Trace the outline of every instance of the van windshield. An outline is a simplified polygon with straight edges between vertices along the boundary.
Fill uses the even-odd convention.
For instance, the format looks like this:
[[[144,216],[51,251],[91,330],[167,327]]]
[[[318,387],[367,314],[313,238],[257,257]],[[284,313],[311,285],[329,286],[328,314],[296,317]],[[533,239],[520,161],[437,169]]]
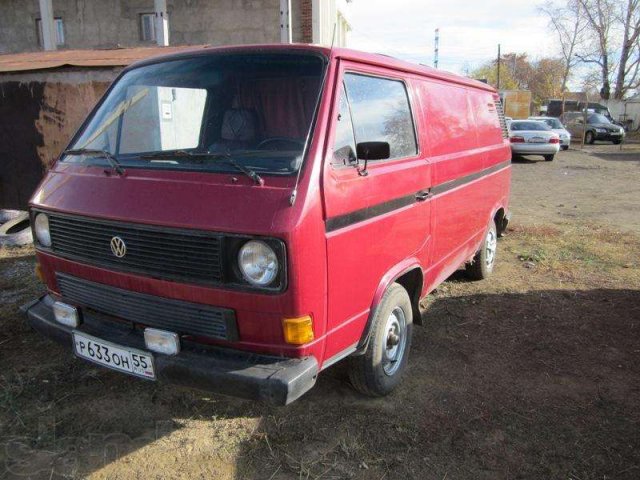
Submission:
[[[107,151],[122,167],[214,171],[234,171],[232,163],[262,173],[287,174],[297,171],[302,161],[304,144],[310,129],[320,91],[325,63],[319,55],[290,53],[244,53],[197,56],[138,67],[124,74],[112,89],[70,148],[75,154],[63,155],[62,162],[82,162],[104,165],[107,159],[90,151]],[[76,154],[85,149],[87,154]]]

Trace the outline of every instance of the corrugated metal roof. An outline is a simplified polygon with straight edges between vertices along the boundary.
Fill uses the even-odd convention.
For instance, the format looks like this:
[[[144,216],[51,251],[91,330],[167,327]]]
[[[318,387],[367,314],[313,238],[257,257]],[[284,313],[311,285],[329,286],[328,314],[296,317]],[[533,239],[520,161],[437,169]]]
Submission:
[[[47,51],[0,55],[0,73],[28,71],[59,68],[64,67],[104,67],[125,66],[140,60],[155,56],[179,52],[187,50],[197,50],[207,47],[204,45],[193,46],[145,47],[102,50],[69,50]]]

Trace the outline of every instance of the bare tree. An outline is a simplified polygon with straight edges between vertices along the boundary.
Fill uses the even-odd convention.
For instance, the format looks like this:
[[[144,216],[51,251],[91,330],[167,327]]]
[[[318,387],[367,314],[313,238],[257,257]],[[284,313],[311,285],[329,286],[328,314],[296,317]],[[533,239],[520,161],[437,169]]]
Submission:
[[[564,64],[564,70],[562,78],[561,92],[566,91],[568,80],[571,74],[573,67],[580,62],[575,54],[582,44],[587,26],[587,22],[582,12],[580,3],[576,0],[569,0],[565,7],[560,8],[555,4],[550,1],[540,7],[541,11],[548,16],[550,25],[556,32],[560,47],[560,51]]]
[[[588,24],[590,29],[593,34],[596,47],[593,52],[581,53],[576,53],[576,57],[586,63],[593,63],[600,66],[601,72],[602,88],[600,92],[602,98],[608,100],[610,97],[610,73],[612,69],[611,55],[611,31],[616,18],[614,4],[614,0],[577,0]]]
[[[640,85],[640,79],[638,78],[640,62],[640,0],[627,0],[626,5],[621,8],[619,19],[623,28],[623,39],[615,85],[614,98],[619,99],[623,99],[628,90],[637,89]]]

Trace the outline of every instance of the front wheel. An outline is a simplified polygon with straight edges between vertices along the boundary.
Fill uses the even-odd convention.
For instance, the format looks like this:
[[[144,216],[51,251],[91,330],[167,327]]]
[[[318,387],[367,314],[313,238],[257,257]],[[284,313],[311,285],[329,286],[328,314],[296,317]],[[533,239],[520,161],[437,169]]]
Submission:
[[[349,377],[354,388],[365,395],[376,397],[387,395],[397,387],[406,368],[412,337],[412,307],[408,293],[401,285],[394,283],[389,288],[384,295],[374,314],[371,333],[367,350],[364,354],[350,357],[349,362]]]
[[[497,240],[498,236],[495,221],[492,220],[486,233],[481,247],[474,257],[472,261],[465,266],[467,276],[472,280],[482,280],[488,278],[491,274],[494,267],[497,250]]]
[[[622,143],[622,140],[620,139],[616,139],[612,141],[613,144],[618,145]]]
[[[595,140],[595,136],[594,133],[589,131],[590,132],[586,132],[585,137],[585,143],[588,144],[594,144]]]

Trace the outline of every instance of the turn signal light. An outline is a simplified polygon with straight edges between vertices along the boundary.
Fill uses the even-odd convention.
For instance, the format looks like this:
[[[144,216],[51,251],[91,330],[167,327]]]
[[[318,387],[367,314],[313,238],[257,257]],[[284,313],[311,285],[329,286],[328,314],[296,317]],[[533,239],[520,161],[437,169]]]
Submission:
[[[310,342],[314,340],[313,323],[311,316],[307,315],[302,317],[292,318],[287,318],[283,319],[284,342],[295,345],[302,345]]]
[[[524,137],[516,136],[512,137],[510,137],[511,144],[512,143],[525,143],[525,141]]]

